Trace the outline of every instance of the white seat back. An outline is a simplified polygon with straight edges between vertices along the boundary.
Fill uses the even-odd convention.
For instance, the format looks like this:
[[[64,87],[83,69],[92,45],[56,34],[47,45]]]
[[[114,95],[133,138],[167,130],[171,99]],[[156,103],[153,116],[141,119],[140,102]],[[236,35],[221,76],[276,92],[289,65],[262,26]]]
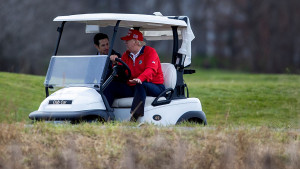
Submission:
[[[162,71],[163,71],[164,81],[164,85],[166,89],[169,88],[170,88],[174,89],[177,81],[177,73],[175,68],[173,64],[169,63],[161,63]]]

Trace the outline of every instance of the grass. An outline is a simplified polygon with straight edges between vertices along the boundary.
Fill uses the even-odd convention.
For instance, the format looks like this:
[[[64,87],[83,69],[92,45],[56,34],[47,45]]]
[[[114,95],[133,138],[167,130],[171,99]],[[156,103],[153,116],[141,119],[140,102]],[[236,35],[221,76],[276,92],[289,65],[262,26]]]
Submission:
[[[186,83],[188,84],[190,97],[196,97],[200,99],[210,125],[240,125],[261,126],[293,128],[299,128],[300,120],[300,75],[278,75],[256,74],[251,74],[221,71],[215,70],[197,70],[196,74],[184,76]],[[43,85],[44,77],[38,76],[0,72],[0,108],[1,106],[0,122],[9,121],[7,122],[24,121],[29,122],[28,115],[31,112],[38,109],[39,105],[44,98],[45,94]]]
[[[196,97],[200,99],[209,124],[212,125],[241,125],[277,127],[294,128],[299,128],[300,122],[300,75],[278,75],[256,74],[251,74],[213,70],[197,70],[196,74],[184,76],[186,83],[188,84],[190,97]],[[38,109],[39,105],[44,98],[45,94],[43,85],[44,77],[0,72],[0,108],[1,106],[0,123],[5,121],[12,122],[29,121],[28,114],[33,111]]]
[[[267,126],[272,127],[299,128],[300,120],[300,75],[278,75],[256,74],[238,73],[236,72],[197,70],[197,73],[192,75],[185,75],[186,83],[188,84],[190,96],[200,98],[209,123],[215,125],[225,124],[236,125]]]
[[[76,125],[65,124],[39,123],[29,124],[28,114],[37,109],[45,95],[43,85],[44,77],[0,72],[0,168],[139,168],[231,168],[298,168],[300,156],[300,137],[299,126],[300,102],[299,75],[279,75],[251,74],[213,70],[197,70],[197,74],[185,75],[185,80],[189,87],[190,97],[196,97],[200,99],[209,124],[205,127],[190,123],[185,123],[179,126],[160,127],[147,124],[141,127],[134,123],[125,122],[95,123],[84,123]]]
[[[29,121],[28,117],[29,113],[33,111],[38,109],[40,103],[45,97],[43,82],[44,82],[44,77],[40,76],[36,76],[20,74],[8,73],[4,72],[0,72],[0,123],[5,121],[12,122]]]

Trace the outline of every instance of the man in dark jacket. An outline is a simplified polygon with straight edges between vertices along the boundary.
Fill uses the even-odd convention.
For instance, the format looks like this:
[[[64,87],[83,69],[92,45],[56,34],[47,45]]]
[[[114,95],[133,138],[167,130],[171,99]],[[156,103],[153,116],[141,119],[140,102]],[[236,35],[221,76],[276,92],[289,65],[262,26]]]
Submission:
[[[94,45],[97,50],[98,50],[97,54],[100,55],[108,55],[109,49],[109,39],[107,35],[102,33],[99,33],[94,36]],[[119,53],[113,50],[112,51],[111,55],[117,55],[120,59],[121,55]]]
[[[94,45],[97,50],[98,50],[97,55],[108,55],[109,49],[109,39],[107,35],[102,33],[97,33],[94,37]],[[110,62],[106,77],[105,79],[107,79],[110,75],[112,72],[112,66]],[[121,57],[120,53],[117,52],[113,50],[112,51],[111,55],[117,55],[120,59]]]

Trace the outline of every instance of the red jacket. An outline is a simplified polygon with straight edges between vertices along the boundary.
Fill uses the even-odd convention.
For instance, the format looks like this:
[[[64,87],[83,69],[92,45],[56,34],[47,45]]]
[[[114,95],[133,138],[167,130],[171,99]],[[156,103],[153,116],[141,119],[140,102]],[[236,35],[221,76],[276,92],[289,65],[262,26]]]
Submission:
[[[128,50],[123,54],[121,59],[128,65],[131,71],[131,75],[130,79],[137,78],[138,78],[143,82],[145,81],[154,83],[155,84],[163,84],[164,80],[163,77],[163,73],[161,68],[161,64],[157,53],[154,48],[147,46],[143,46],[138,57],[135,60],[135,64],[133,61]],[[135,84],[127,82],[130,86],[136,85]]]

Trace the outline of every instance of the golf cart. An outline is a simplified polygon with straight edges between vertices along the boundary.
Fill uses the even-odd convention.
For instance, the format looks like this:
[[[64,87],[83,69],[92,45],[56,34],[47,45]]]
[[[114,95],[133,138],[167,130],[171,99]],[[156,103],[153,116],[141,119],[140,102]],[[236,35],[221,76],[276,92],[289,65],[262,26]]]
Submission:
[[[51,58],[44,84],[45,86],[46,98],[41,104],[38,110],[29,114],[30,120],[63,121],[68,121],[75,122],[95,120],[106,121],[114,120],[123,121],[129,121],[131,116],[130,109],[133,98],[116,98],[112,106],[109,105],[103,92],[104,90],[117,75],[121,71],[120,67],[128,71],[127,78],[130,77],[130,70],[126,64],[120,59],[117,61],[123,66],[115,66],[111,75],[107,78],[107,74],[110,62],[109,56],[111,54],[119,27],[138,29],[143,33],[145,39],[149,41],[154,40],[173,40],[173,51],[171,63],[162,63],[162,68],[164,76],[164,83],[166,90],[157,97],[146,97],[144,116],[137,119],[138,122],[142,122],[151,123],[159,125],[171,125],[178,124],[185,121],[200,123],[206,125],[207,123],[205,114],[202,110],[201,104],[198,98],[189,98],[188,88],[183,79],[183,74],[190,74],[195,73],[195,70],[186,69],[191,63],[191,42],[194,36],[190,26],[188,17],[184,16],[175,16],[169,17],[163,16],[158,12],[153,15],[100,13],[98,14],[85,14],[65,16],[58,16],[53,20],[62,22],[58,30],[59,34],[56,47],[54,54]],[[57,55],[60,42],[64,27],[67,22],[77,22],[86,24],[86,33],[95,33],[99,31],[99,27],[105,27],[112,26],[114,27],[108,55],[83,55],[61,56]],[[182,39],[181,47],[179,50],[179,40]],[[50,95],[49,90],[57,90]]]

